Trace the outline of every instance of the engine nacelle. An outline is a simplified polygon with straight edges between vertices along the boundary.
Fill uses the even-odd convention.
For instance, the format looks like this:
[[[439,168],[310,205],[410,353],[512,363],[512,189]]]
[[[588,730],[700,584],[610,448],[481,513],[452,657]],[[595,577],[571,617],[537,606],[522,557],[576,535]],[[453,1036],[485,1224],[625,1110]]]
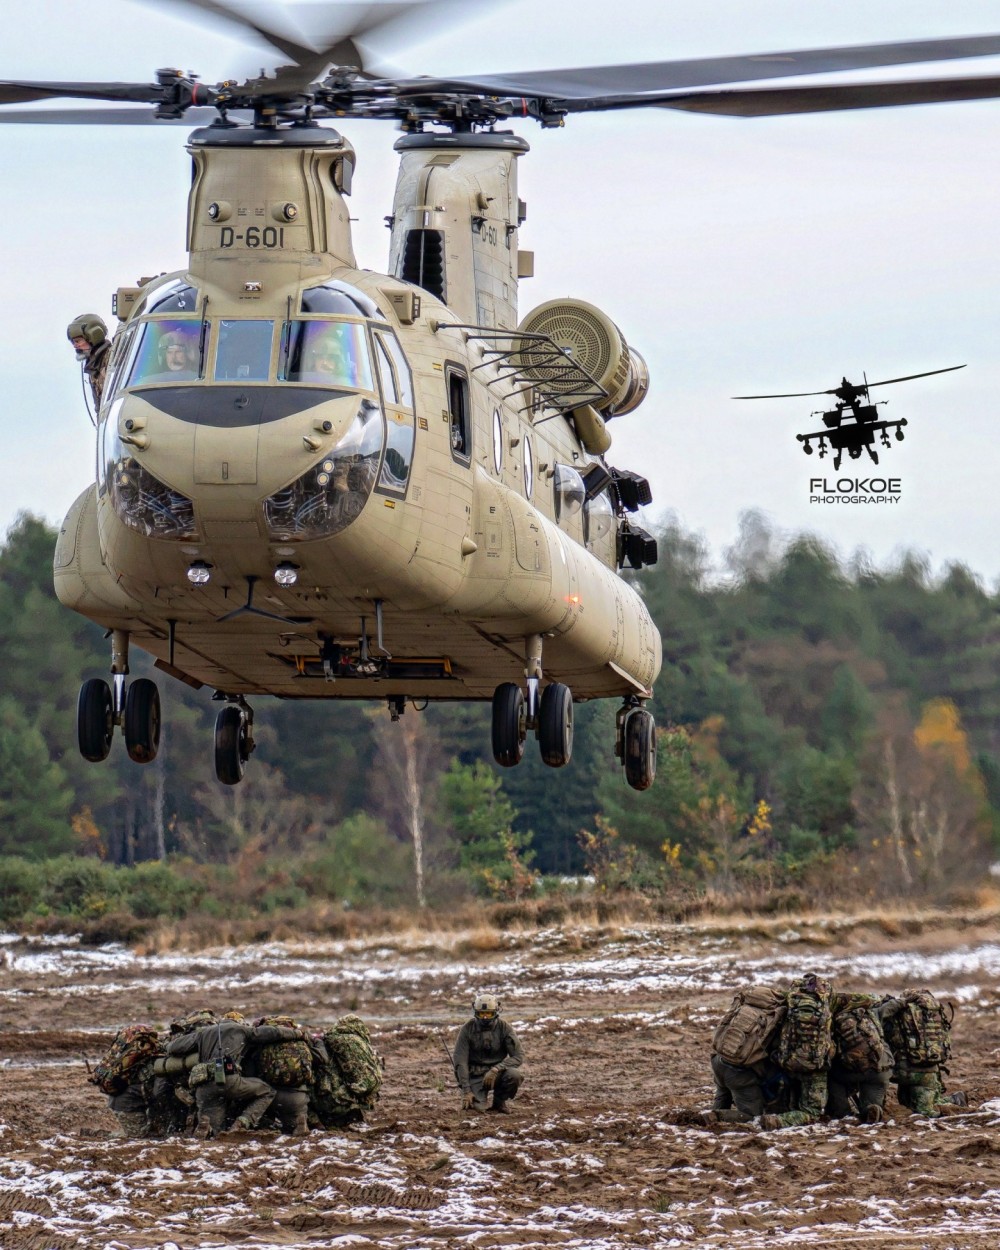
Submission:
[[[639,352],[629,346],[617,325],[598,308],[582,300],[562,299],[546,302],[529,312],[517,327],[521,333],[546,335],[570,354],[573,360],[607,392],[607,399],[595,400],[593,394],[581,395],[580,381],[571,377],[560,380],[549,358],[526,342],[522,345],[518,360],[524,375],[530,380],[543,384],[550,395],[558,398],[560,407],[567,411],[589,404],[606,418],[623,414],[635,409],[647,394],[649,383],[648,367]]]

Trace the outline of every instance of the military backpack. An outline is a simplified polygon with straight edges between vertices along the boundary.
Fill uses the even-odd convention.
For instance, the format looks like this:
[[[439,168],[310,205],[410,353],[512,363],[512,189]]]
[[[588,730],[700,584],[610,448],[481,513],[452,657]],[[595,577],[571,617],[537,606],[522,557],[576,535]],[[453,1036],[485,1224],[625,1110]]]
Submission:
[[[762,986],[752,986],[735,995],[732,1004],[717,1027],[713,1039],[713,1051],[726,1063],[739,1067],[751,1066],[764,1060],[768,1055],[776,1034],[787,1013],[787,997],[785,992]]]
[[[777,1053],[778,1064],[791,1075],[806,1075],[820,1072],[827,1068],[835,1052],[832,1034],[831,987],[824,979],[809,974],[795,983],[788,994],[788,1010],[780,1034]]]
[[[859,1074],[878,1071],[882,1068],[883,1053],[885,1044],[881,1027],[869,1008],[861,1006],[840,1010],[833,1017],[832,1030],[837,1052],[837,1061],[849,1074]]]
[[[261,1079],[276,1088],[297,1088],[309,1086],[313,1081],[312,1054],[308,1042],[303,1039],[269,1043],[261,1047],[259,1053],[259,1071]],[[292,1028],[297,1026],[289,1016],[264,1017],[259,1024]]]
[[[911,1067],[924,1068],[945,1064],[951,1055],[950,1038],[954,1009],[950,1004],[948,1011],[928,989],[905,991],[901,996],[903,1008],[886,1023],[887,1040],[898,1062],[902,1061]]]
[[[87,1079],[108,1095],[120,1094],[137,1078],[139,1067],[162,1052],[157,1031],[149,1025],[137,1024],[120,1028],[107,1052]]]
[[[348,1014],[323,1034],[323,1040],[336,1076],[353,1103],[364,1110],[375,1107],[383,1080],[383,1066],[381,1058],[371,1042],[367,1027],[359,1017]]]

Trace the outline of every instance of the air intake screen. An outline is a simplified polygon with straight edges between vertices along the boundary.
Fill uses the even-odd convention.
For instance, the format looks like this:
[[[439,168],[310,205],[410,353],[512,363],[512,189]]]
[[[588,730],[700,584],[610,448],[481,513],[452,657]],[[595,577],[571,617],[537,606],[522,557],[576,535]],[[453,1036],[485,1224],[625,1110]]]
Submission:
[[[443,231],[416,229],[408,232],[403,251],[402,271],[398,276],[404,280],[419,286],[445,302],[444,245]]]

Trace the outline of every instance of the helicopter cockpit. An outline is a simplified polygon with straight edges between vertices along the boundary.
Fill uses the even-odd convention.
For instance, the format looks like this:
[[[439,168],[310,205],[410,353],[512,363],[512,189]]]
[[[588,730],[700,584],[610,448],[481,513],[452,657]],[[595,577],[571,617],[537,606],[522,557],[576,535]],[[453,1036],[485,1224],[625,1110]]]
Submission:
[[[150,536],[190,538],[195,528],[192,501],[159,481],[123,444],[117,427],[130,394],[193,426],[216,421],[205,404],[208,388],[245,388],[224,418],[229,430],[283,419],[334,400],[339,409],[330,411],[338,441],[302,475],[261,501],[269,536],[283,542],[330,536],[345,528],[360,512],[372,492],[405,498],[414,451],[414,403],[411,371],[397,337],[371,299],[344,283],[330,281],[302,292],[299,315],[287,319],[211,317],[208,301],[199,302],[199,292],[181,280],[171,280],[145,297],[133,315],[116,354],[108,395],[112,397],[100,429],[99,487],[109,490],[115,510],[126,524]],[[357,405],[347,412],[343,402],[354,396]]]

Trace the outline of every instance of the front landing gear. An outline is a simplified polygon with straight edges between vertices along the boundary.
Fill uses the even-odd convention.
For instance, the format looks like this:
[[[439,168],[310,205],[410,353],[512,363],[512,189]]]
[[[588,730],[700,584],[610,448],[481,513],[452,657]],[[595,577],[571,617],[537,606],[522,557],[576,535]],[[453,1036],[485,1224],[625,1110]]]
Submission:
[[[618,711],[615,753],[623,763],[627,782],[635,790],[642,791],[650,788],[655,778],[657,760],[655,723],[652,714],[639,704],[637,699],[629,698]]]
[[[216,723],[214,746],[215,769],[218,780],[227,785],[235,785],[242,779],[250,755],[255,748],[253,733],[253,711],[243,698],[240,697],[227,703],[219,712]]]
[[[540,691],[542,675],[541,659],[542,639],[537,634],[526,638],[526,693],[514,682],[501,683],[495,690],[492,706],[492,742],[494,758],[502,767],[513,767],[522,760],[527,732],[533,729],[538,740],[543,763],[551,767],[562,767],[569,763],[572,754],[573,736],[573,698],[569,686],[554,681]]]
[[[77,716],[78,745],[82,756],[90,762],[99,762],[107,758],[111,747],[115,725],[121,727],[129,757],[136,763],[147,764],[156,759],[160,738],[160,701],[156,683],[146,678],[138,679],[126,687],[128,668],[128,635],[126,631],[114,630],[112,636],[112,688],[105,679],[93,678],[84,683],[79,694]]]

